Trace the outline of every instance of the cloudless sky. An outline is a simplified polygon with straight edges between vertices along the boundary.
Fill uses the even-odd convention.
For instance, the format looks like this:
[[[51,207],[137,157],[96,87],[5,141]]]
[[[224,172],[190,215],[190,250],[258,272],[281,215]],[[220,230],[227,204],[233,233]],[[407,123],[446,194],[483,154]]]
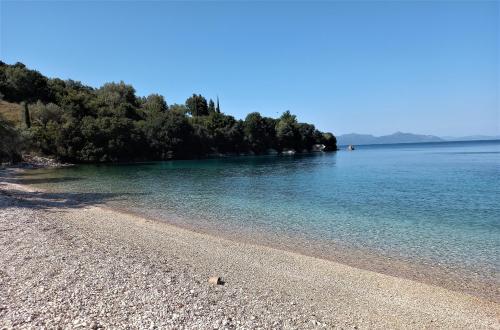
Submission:
[[[252,110],[273,117],[289,109],[302,121],[313,123],[320,129],[340,134],[353,132],[380,135],[399,131],[439,135],[500,134],[499,99],[499,1],[399,1],[337,2],[285,1],[268,2],[236,1],[232,2],[92,1],[0,1],[0,55],[2,61],[10,64],[20,61],[50,77],[71,78],[96,87],[106,82],[123,80],[136,88],[138,95],[157,93],[164,95],[169,103],[182,103],[193,91],[209,98],[220,97],[222,111],[241,119]]]

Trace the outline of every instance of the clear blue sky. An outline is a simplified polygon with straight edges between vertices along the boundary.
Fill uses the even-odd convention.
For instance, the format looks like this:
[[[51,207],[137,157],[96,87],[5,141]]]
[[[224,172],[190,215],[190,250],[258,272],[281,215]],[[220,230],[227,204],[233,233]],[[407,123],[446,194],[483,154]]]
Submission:
[[[139,96],[157,92],[164,95],[169,103],[182,103],[193,91],[214,98],[219,94],[222,110],[239,118],[254,110],[273,117],[289,108],[302,121],[314,123],[318,128],[340,134],[354,132],[380,135],[398,131],[442,135],[499,134],[499,3],[482,1],[302,2],[141,2],[137,1],[79,2],[68,1],[35,2],[1,0],[1,59],[8,63],[20,61],[50,77],[72,78],[96,87],[108,81],[124,81],[133,85]]]

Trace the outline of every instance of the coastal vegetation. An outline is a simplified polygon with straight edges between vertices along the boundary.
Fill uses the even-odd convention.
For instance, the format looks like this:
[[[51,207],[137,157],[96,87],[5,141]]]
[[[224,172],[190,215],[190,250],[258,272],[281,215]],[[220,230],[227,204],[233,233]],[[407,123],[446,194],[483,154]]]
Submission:
[[[0,150],[0,160],[16,161],[24,153],[29,152],[52,156],[62,161],[79,162],[107,162],[198,158],[216,154],[263,154],[273,150],[280,152],[293,149],[298,152],[309,152],[318,144],[324,145],[327,152],[337,150],[336,139],[333,134],[320,132],[311,124],[299,122],[295,115],[286,110],[279,118],[264,117],[258,112],[249,113],[244,119],[238,119],[221,111],[219,100],[207,99],[199,94],[194,94],[182,104],[168,104],[163,95],[153,94],[145,97],[137,96],[134,87],[123,82],[104,84],[100,89],[87,86],[78,81],[49,78],[21,63],[10,65],[0,61]]]

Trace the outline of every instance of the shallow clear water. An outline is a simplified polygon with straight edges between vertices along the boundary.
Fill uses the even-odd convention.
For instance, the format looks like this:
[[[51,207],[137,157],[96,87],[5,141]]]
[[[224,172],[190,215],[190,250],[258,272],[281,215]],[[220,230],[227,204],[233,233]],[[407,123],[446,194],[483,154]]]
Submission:
[[[305,246],[321,242],[323,247],[340,245],[353,249],[365,249],[381,255],[425,263],[454,266],[495,278],[500,270],[500,141],[371,146],[359,146],[356,151],[285,157],[271,156],[164,162],[128,165],[84,165],[71,168],[52,170],[37,170],[31,182],[56,191],[113,193],[108,201],[112,205],[186,226],[230,236],[244,233],[257,240],[264,237],[275,241],[281,237]]]

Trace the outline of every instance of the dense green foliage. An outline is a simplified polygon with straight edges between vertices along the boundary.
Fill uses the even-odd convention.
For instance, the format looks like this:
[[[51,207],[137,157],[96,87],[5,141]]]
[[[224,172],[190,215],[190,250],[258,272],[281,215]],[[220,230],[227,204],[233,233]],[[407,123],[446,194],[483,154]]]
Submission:
[[[194,94],[186,100],[184,105],[178,104],[168,105],[163,96],[154,94],[144,97],[136,97],[134,88],[124,83],[108,83],[96,89],[71,80],[50,79],[20,63],[10,65],[0,62],[0,97],[9,102],[23,102],[22,113],[24,134],[31,142],[31,148],[65,161],[80,162],[99,162],[203,157],[212,154],[244,154],[249,153],[262,154],[272,149],[279,151],[293,149],[302,152],[311,150],[315,144],[324,144],[328,150],[336,150],[336,140],[332,134],[319,132],[313,125],[299,122],[288,110],[278,119],[263,117],[257,112],[249,114],[243,121],[221,112],[218,97],[217,103],[198,94]],[[0,122],[1,149],[5,147],[11,139],[20,131]],[[13,153],[2,149],[5,157]]]
[[[10,123],[4,118],[0,114],[0,161],[16,162],[21,159],[20,150],[23,144],[20,132]]]

